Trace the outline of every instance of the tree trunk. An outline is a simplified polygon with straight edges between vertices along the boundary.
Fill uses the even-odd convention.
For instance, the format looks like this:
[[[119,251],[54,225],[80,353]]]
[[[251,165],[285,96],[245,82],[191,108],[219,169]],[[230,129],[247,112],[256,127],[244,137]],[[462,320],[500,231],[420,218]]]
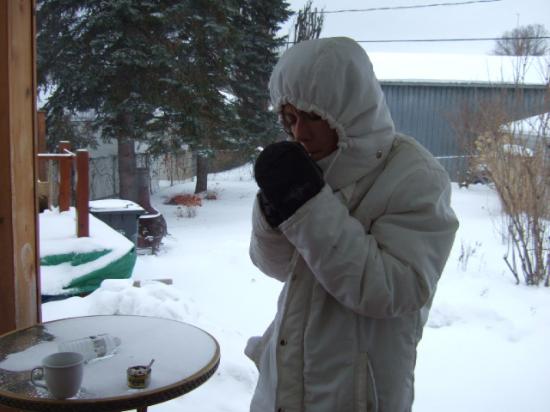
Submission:
[[[197,177],[195,190],[195,194],[201,193],[207,191],[207,181],[209,165],[209,159],[205,156],[197,153],[197,164],[196,173]]]
[[[137,168],[138,194],[139,200],[139,204],[145,209],[147,213],[139,217],[138,224],[138,234],[137,243],[140,248],[151,248],[153,255],[157,252],[161,244],[163,237],[167,235],[167,225],[165,220],[161,213],[152,206],[150,200],[150,177],[148,168]]]
[[[145,209],[149,213],[156,213],[156,211],[151,204],[150,199],[150,177],[148,168],[137,168],[136,171],[137,180],[139,205]]]
[[[125,137],[120,137],[118,140],[118,160],[119,182],[119,198],[136,202],[138,202],[138,196],[136,176],[137,175],[136,166],[136,157],[134,145],[134,141],[132,139]]]

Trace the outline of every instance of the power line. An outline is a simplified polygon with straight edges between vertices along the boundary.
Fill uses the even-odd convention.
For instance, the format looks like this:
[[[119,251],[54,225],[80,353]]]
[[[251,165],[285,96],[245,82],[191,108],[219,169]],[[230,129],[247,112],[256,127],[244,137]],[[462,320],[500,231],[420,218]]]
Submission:
[[[359,43],[386,43],[409,42],[459,42],[478,41],[515,40],[525,40],[546,39],[550,39],[550,36],[546,36],[544,37],[508,37],[486,38],[458,38],[436,39],[397,39],[375,40],[362,40],[356,41]]]
[[[445,6],[454,6],[474,4],[481,3],[486,3],[499,2],[503,0],[473,0],[471,1],[456,2],[446,3],[437,3],[417,5],[402,6],[382,7],[371,8],[363,9],[352,9],[332,10],[324,11],[326,10],[317,11],[317,13],[326,14],[346,13],[351,12],[361,12],[384,11],[406,9],[414,9],[434,7]]]
[[[392,39],[370,40],[356,40],[357,43],[401,43],[424,42],[460,42],[479,41],[514,40],[531,40],[546,39],[550,39],[550,36],[544,36],[540,37],[504,37],[482,38],[457,38],[435,39]],[[287,44],[294,44],[297,42],[288,41]]]

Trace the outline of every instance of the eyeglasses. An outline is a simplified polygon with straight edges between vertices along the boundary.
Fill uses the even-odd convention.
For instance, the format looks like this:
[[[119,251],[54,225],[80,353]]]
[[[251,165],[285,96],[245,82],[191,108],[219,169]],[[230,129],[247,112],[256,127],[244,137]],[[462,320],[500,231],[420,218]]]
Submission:
[[[311,112],[307,112],[295,109],[291,112],[283,110],[279,114],[279,120],[281,124],[283,129],[286,133],[292,137],[294,137],[291,128],[297,123],[298,119],[314,122],[318,121],[323,120],[321,116]]]

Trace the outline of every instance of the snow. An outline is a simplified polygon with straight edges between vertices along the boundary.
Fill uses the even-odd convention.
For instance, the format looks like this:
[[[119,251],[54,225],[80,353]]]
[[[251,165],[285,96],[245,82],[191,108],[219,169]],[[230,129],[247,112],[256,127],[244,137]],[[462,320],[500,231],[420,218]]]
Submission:
[[[69,211],[61,212],[57,209],[53,210],[47,210],[39,214],[40,253],[41,257],[73,253],[88,253],[98,251],[110,251],[96,260],[75,266],[68,262],[53,266],[41,266],[41,292],[45,295],[58,295],[68,292],[62,288],[69,284],[71,280],[102,268],[125,255],[134,247],[133,243],[103,222],[91,215],[89,217],[90,237],[77,238],[76,233],[76,212],[73,207]]]
[[[145,211],[140,205],[128,200],[118,199],[102,199],[102,200],[89,201],[89,206],[92,211],[99,211],[103,212],[110,211],[121,211],[119,210],[128,211]]]
[[[248,255],[251,209],[256,187],[251,175],[251,167],[247,166],[225,173],[210,176],[208,188],[216,192],[217,200],[204,200],[193,218],[182,217],[175,206],[163,204],[166,197],[178,193],[193,193],[194,183],[189,181],[173,187],[164,187],[152,200],[167,221],[169,233],[159,255],[139,255],[132,279],[104,281],[101,288],[85,298],[75,297],[42,305],[43,320],[48,321],[64,317],[101,314],[131,314],[157,316],[184,321],[208,331],[219,341],[221,349],[221,363],[217,373],[201,387],[179,398],[148,408],[153,412],[173,412],[185,410],[199,410],[205,412],[241,412],[247,410],[257,379],[256,367],[242,354],[247,338],[262,333],[273,317],[281,284],[265,276],[251,264]],[[501,259],[506,248],[502,241],[499,201],[488,186],[473,185],[466,189],[453,185],[453,206],[461,222],[453,250],[441,279],[424,336],[419,346],[416,373],[415,412],[489,412],[513,411],[548,412],[550,396],[545,378],[550,370],[550,288],[517,285]],[[173,278],[172,286],[151,280]],[[141,288],[133,287],[133,280],[142,280]]]
[[[516,155],[529,157],[533,157],[534,153],[531,149],[522,145],[514,144],[503,144],[502,147],[503,151],[512,155]]]
[[[86,362],[81,396],[88,398],[121,396],[131,392],[126,383],[126,370],[128,366],[147,364],[154,358],[156,367],[153,372],[147,390],[152,391],[160,387],[166,387],[185,376],[191,376],[197,373],[212,360],[217,350],[214,340],[192,325],[177,323],[170,319],[156,319],[149,317],[132,317],[110,316],[108,317],[88,317],[81,319],[66,319],[62,322],[55,322],[47,324],[44,331],[50,338],[23,351],[12,353],[0,362],[0,368],[13,371],[27,371],[36,365],[36,359],[40,359],[58,350],[64,343],[92,335],[99,339],[103,333],[113,339],[120,338],[121,344],[106,356],[95,357]],[[179,355],[189,347],[194,347],[193,356],[184,357]],[[78,352],[85,353],[81,347]],[[173,346],[171,342],[179,342]],[[107,367],[109,373],[105,373]],[[108,364],[104,363],[108,359]]]
[[[504,130],[508,131],[517,135],[541,137],[550,138],[550,111],[542,114],[533,116],[513,122],[509,123],[504,126]]]
[[[549,56],[529,56],[526,61],[524,57],[499,56],[487,55],[418,53],[395,53],[373,52],[368,54],[372,62],[377,78],[382,81],[393,81],[463,83],[511,83],[541,85],[548,84],[550,61]]]

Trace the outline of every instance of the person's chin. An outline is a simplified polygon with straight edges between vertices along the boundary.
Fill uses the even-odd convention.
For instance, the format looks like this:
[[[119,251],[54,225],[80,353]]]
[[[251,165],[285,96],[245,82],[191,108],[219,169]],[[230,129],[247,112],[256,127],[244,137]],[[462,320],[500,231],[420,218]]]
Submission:
[[[325,152],[313,152],[315,153],[310,153],[310,157],[315,161],[319,161],[325,158],[329,157],[332,152],[327,153]]]
[[[322,153],[320,152],[310,152],[309,154],[311,159],[315,161],[321,160],[324,157]]]

